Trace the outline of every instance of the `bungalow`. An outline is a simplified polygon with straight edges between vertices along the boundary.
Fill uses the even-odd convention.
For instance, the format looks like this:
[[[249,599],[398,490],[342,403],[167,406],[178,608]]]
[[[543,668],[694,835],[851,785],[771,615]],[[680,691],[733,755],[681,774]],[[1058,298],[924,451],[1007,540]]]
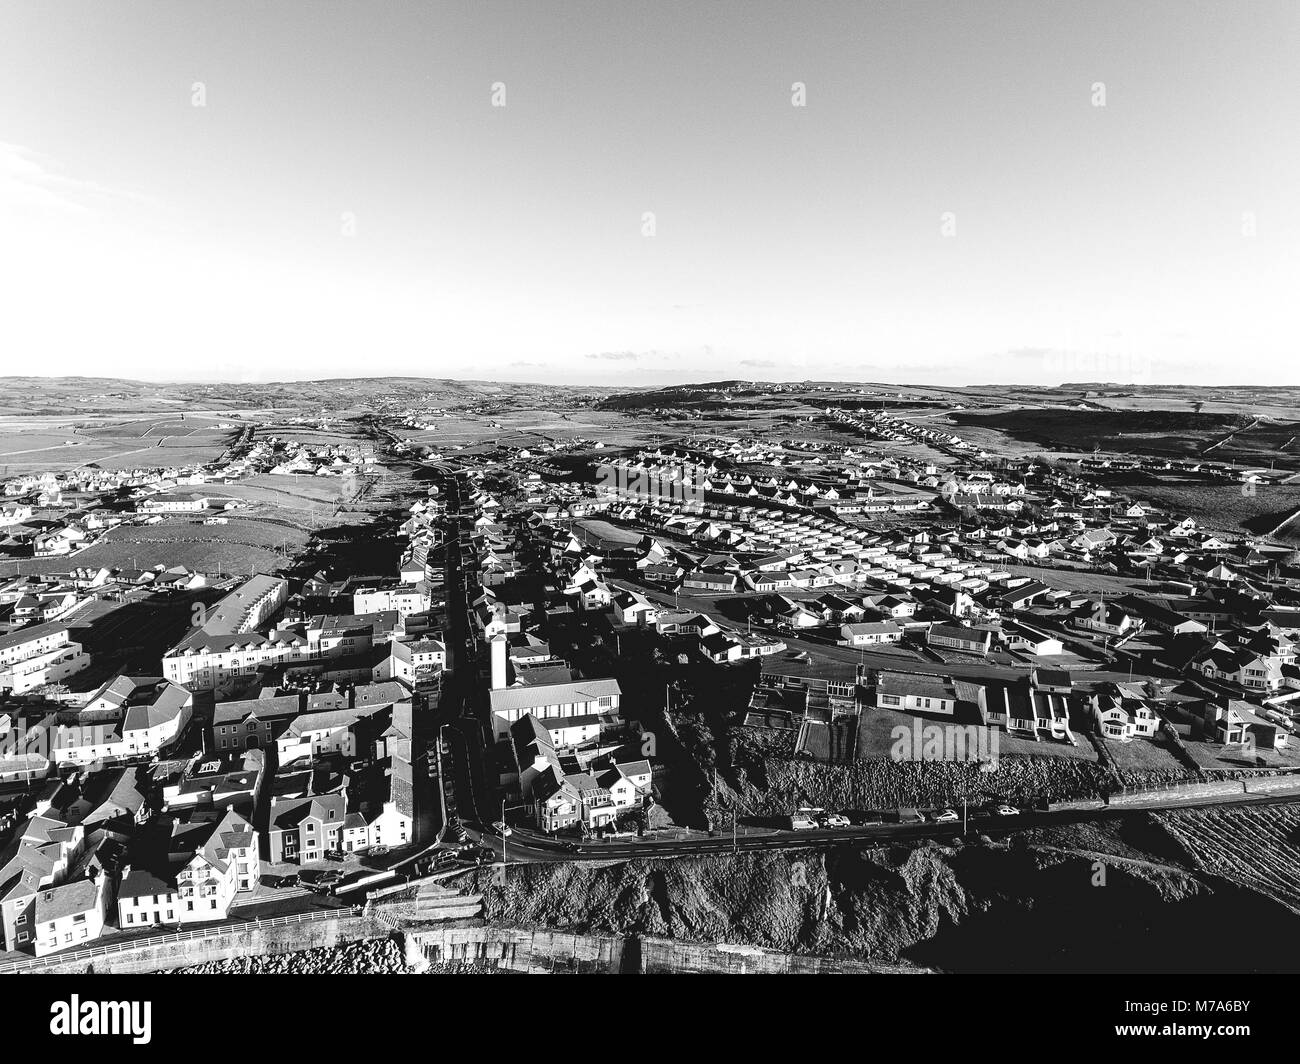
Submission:
[[[701,652],[710,660],[716,663],[724,663],[739,659],[742,655],[742,645],[726,633],[719,631],[702,638],[700,642]]]
[[[953,625],[933,624],[927,632],[927,644],[966,653],[985,655],[991,649],[993,634],[992,630],[967,628]]]
[[[1001,640],[1009,649],[1029,653],[1037,656],[1062,654],[1064,648],[1061,640],[1041,630],[1013,620],[1004,620],[1001,627]]]
[[[1021,585],[1010,589],[1002,594],[999,600],[1004,608],[1015,610],[1023,610],[1038,600],[1053,593],[1053,589],[1038,581],[1031,580]]]
[[[736,590],[737,576],[733,573],[707,572],[702,570],[686,574],[681,584],[685,588],[715,593],[732,592]]]
[[[877,674],[875,686],[875,704],[877,708],[954,715],[960,696],[954,683],[950,678],[918,674],[909,674],[882,670]]]
[[[793,587],[794,584],[791,573],[785,570],[778,569],[757,572],[747,575],[746,580],[750,589],[757,592],[774,592]]]
[[[902,630],[893,620],[875,622],[864,622],[843,624],[840,629],[840,644],[850,646],[862,646],[885,643],[898,643],[902,637]]]
[[[163,493],[145,498],[138,504],[137,513],[196,513],[209,509],[211,501],[209,497],[195,494],[171,494]]]

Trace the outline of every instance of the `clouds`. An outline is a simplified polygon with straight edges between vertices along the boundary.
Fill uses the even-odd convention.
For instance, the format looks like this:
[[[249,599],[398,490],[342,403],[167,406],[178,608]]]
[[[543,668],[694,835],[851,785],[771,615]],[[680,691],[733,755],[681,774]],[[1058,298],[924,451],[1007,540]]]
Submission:
[[[589,353],[585,357],[591,360],[613,361],[626,362],[637,361],[646,357],[647,353],[628,350],[621,351],[608,351],[596,353]]]
[[[0,142],[0,207],[18,210],[43,209],[78,215],[86,215],[121,204],[139,204],[145,202],[143,197],[117,189],[111,189],[92,181],[70,176],[58,162],[36,151],[15,144]]]
[[[1287,34],[1261,32],[1266,20],[1183,21],[1159,5],[1116,5],[1106,19],[1041,14],[1031,0],[1008,0],[990,17],[953,23],[936,5],[815,4],[812,12],[771,0],[720,13],[714,5],[600,5],[560,34],[543,5],[515,4],[505,22],[484,5],[396,5],[380,19],[360,5],[333,5],[327,19],[307,0],[285,0],[236,14],[218,5],[173,4],[115,11],[113,19],[33,17],[0,40],[0,268],[6,358],[63,372],[113,371],[136,377],[428,372],[621,384],[824,374],[960,384],[1012,379],[1283,380],[1297,373],[1293,282],[1300,268],[1300,200],[1294,194],[1300,78]],[[1118,88],[1104,110],[1089,104],[1089,84],[1103,75]],[[792,111],[787,86],[798,76],[811,86],[808,109]],[[498,77],[510,84],[508,108],[492,107],[487,87]],[[211,107],[191,107],[194,78],[209,86]],[[940,235],[940,213],[961,215],[954,239]],[[862,136],[843,136],[872,115],[889,117]],[[647,209],[662,223],[651,239],[639,226]],[[354,236],[340,231],[344,212],[358,218]],[[807,68],[780,72],[781,56]]]

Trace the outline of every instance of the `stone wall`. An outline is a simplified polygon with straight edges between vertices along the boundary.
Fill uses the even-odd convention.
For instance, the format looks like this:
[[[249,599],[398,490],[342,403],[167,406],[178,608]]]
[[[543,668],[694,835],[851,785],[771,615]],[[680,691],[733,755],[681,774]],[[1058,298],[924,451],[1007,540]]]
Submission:
[[[754,947],[653,938],[606,935],[579,935],[565,932],[485,926],[423,929],[406,933],[406,957],[409,965],[460,963],[534,973],[615,973],[624,974],[697,973],[771,974],[784,973],[875,973],[916,970],[850,959],[788,954]]]
[[[96,973],[146,973],[252,955],[273,955],[388,936],[391,930],[374,920],[344,912],[340,916],[272,926],[248,923],[209,937],[116,950],[93,958],[31,969],[37,973],[79,973],[91,966]]]

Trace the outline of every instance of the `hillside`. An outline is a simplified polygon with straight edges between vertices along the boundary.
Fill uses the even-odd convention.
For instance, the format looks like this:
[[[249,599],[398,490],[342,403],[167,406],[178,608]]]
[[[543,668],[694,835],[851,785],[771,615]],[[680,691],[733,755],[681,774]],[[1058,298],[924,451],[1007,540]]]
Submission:
[[[1267,895],[1202,872],[1179,860],[1181,850],[1157,824],[1141,816],[1119,825],[1028,833],[1015,842],[752,853],[733,856],[591,864],[543,864],[511,868],[504,888],[484,872],[471,889],[485,892],[489,917],[510,924],[751,944],[790,952],[848,956],[950,971],[1138,970],[1142,971],[1249,970],[1286,966],[1300,942],[1300,920]],[[1213,953],[1205,954],[1200,930],[1241,918],[1271,929],[1266,942],[1253,936],[1216,936]]]

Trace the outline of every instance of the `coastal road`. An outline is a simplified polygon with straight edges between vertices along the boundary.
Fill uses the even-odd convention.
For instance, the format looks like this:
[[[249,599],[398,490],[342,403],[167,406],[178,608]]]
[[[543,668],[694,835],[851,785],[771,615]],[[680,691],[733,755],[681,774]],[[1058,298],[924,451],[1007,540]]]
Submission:
[[[815,849],[854,844],[870,846],[926,839],[951,841],[963,835],[962,821],[944,823],[867,824],[838,829],[791,830],[773,829],[738,836],[734,841],[729,832],[721,831],[712,836],[698,831],[692,837],[658,841],[648,839],[582,844],[571,850],[557,840],[518,828],[505,842],[508,863],[599,861],[708,855],[765,850]],[[1024,830],[1106,820],[1155,811],[1239,805],[1286,805],[1300,803],[1300,795],[1244,795],[1238,796],[1217,796],[1080,810],[1026,811],[1014,816],[999,816],[982,812],[969,814],[969,831],[998,839]],[[479,840],[500,855],[503,841],[494,834],[484,834]]]

